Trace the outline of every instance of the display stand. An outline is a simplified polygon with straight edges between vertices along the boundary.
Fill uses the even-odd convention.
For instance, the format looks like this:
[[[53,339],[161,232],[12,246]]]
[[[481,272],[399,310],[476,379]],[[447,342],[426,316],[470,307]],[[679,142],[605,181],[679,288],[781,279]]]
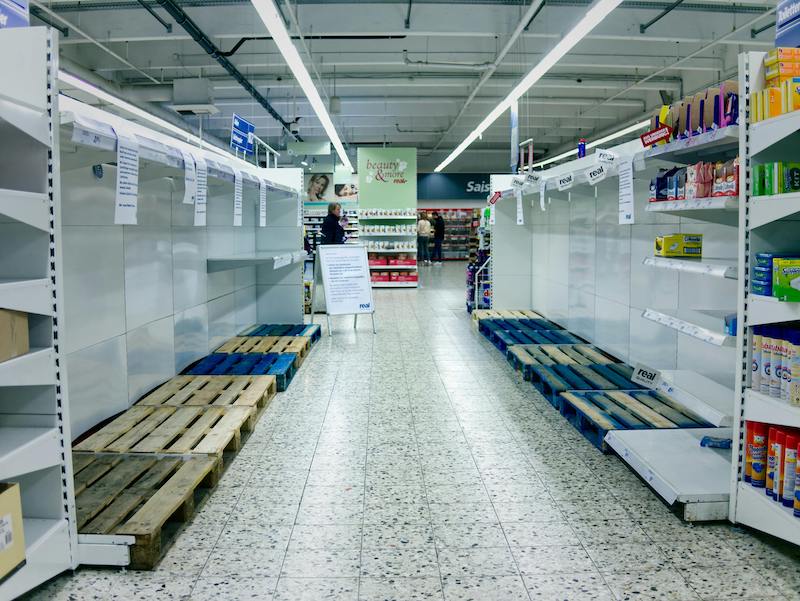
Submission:
[[[372,296],[368,261],[366,251],[363,245],[320,245],[317,249],[319,261],[315,261],[315,283],[317,279],[317,272],[321,277],[326,300],[325,310],[329,336],[333,336],[330,315],[354,315],[353,329],[357,329],[358,314],[367,314],[371,315],[373,335],[376,333],[374,316],[375,308]],[[316,283],[312,292],[311,310],[312,324],[315,310]]]
[[[43,27],[0,30],[0,79],[8,84],[0,92],[0,136],[6,153],[0,164],[0,308],[27,313],[31,352],[0,363],[0,481],[20,483],[22,504],[23,532],[26,558],[26,563],[0,584],[0,599],[4,601],[16,598],[63,571],[77,566],[74,495],[70,449],[71,437],[67,379],[64,369],[64,286],[62,274],[61,203],[59,184],[59,145],[51,117],[58,114],[58,100],[55,76],[58,71],[58,51],[52,31]]]

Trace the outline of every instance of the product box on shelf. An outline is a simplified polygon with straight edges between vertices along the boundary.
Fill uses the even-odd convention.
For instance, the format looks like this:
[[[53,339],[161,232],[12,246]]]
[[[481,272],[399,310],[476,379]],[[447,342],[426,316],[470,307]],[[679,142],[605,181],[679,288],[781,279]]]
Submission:
[[[418,282],[418,274],[414,272],[391,272],[391,281],[398,282]]]
[[[735,158],[725,162],[716,162],[714,169],[714,179],[712,187],[712,196],[718,197],[725,196],[738,196],[739,190],[738,185],[739,179],[738,175],[739,171],[739,159]]]
[[[706,198],[711,196],[713,181],[713,167],[711,163],[700,162],[696,164],[688,166],[686,174],[686,199]]]
[[[772,283],[773,295],[781,301],[796,302],[800,302],[800,258],[783,258],[773,260],[773,281]]]
[[[407,256],[403,254],[399,254],[396,258],[390,258],[388,262],[389,266],[413,266],[417,264],[416,258]]]
[[[755,488],[763,488],[766,495],[774,501],[788,508],[793,508],[794,517],[800,517],[800,465],[798,465],[798,453],[800,453],[800,432],[794,428],[751,421],[745,421],[746,433],[745,460],[743,480]]]
[[[20,489],[19,484],[0,482],[0,584],[25,564],[26,560],[26,550],[23,527]]]
[[[368,262],[369,266],[383,266],[388,264],[388,260],[387,257],[374,253],[368,253]]]
[[[654,253],[656,256],[669,257],[692,257],[699,258],[702,254],[702,234],[684,234],[679,233],[656,237],[654,244]]]
[[[381,271],[379,272],[372,272],[371,277],[371,281],[376,282],[390,282],[390,276],[388,271]]]
[[[8,360],[25,354],[29,352],[29,342],[28,317],[26,313],[15,311],[0,309],[0,362]]]

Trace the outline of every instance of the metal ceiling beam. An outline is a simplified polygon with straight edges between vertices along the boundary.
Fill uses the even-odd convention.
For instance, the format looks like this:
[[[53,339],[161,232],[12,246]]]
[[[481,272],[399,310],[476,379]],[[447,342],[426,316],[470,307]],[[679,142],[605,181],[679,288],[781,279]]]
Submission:
[[[181,7],[172,0],[156,0],[160,6],[166,10],[172,17],[192,38],[202,48],[235,80],[276,120],[280,123],[283,129],[297,140],[302,141],[301,137],[292,131],[289,123],[273,108],[269,102],[229,60],[220,54],[220,50],[196,24]]]
[[[647,30],[650,27],[659,21],[668,14],[680,6],[685,0],[676,0],[668,6],[660,13],[655,17],[646,23],[640,25],[639,28],[640,34],[644,34]]]

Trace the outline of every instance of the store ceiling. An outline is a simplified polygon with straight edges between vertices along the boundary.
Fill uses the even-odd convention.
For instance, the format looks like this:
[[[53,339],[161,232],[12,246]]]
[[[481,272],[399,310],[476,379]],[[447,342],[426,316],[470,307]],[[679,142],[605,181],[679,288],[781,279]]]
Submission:
[[[484,72],[508,40],[530,3],[511,0],[446,2],[437,0],[351,1],[277,0],[292,32],[296,34],[290,15],[293,10],[315,67],[310,70],[324,98],[336,95],[341,99],[341,113],[332,117],[346,145],[387,144],[419,147],[419,170],[430,171],[451,151],[580,16],[589,4],[583,0],[547,0],[457,121],[453,122]],[[520,139],[534,138],[537,158],[572,148],[580,137],[594,138],[636,121],[661,103],[661,92],[676,99],[736,74],[739,51],[768,49],[772,44],[773,28],[754,35],[750,31],[772,24],[772,15],[729,35],[775,5],[767,0],[733,4],[722,0],[700,2],[684,2],[640,34],[640,26],[656,17],[674,2],[628,1],[614,12],[533,88],[520,105]],[[255,122],[257,135],[279,149],[292,137],[156,2],[142,0],[171,28],[171,32],[138,2],[54,0],[45,5],[57,15],[57,20],[34,5],[35,12],[62,26],[69,21],[69,35],[61,40],[61,53],[65,69],[86,69],[108,81],[129,99],[145,106],[170,105],[173,79],[205,77],[212,81],[214,103],[219,112],[203,118],[203,132],[228,140],[233,111]],[[299,135],[306,140],[320,139],[323,130],[295,83],[250,3],[238,0],[195,0],[177,3],[222,52],[236,51],[227,58],[257,89],[287,123],[299,118]],[[448,169],[452,171],[508,171],[509,122],[507,113]],[[673,63],[706,46],[706,50],[674,68]],[[196,127],[198,117],[185,118]]]

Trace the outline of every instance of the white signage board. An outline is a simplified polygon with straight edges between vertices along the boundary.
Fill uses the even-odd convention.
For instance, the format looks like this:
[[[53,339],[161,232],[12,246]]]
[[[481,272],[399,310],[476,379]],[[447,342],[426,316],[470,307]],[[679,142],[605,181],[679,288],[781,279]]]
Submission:
[[[618,223],[621,225],[630,225],[634,224],[634,190],[633,163],[631,159],[621,160],[619,167],[619,214]]]
[[[137,225],[139,174],[139,145],[134,135],[118,128],[114,131],[117,135],[117,170],[114,223],[122,225]]]
[[[320,245],[317,249],[319,256],[327,311],[328,315],[374,314],[374,307],[371,282],[366,248],[362,245]]]

